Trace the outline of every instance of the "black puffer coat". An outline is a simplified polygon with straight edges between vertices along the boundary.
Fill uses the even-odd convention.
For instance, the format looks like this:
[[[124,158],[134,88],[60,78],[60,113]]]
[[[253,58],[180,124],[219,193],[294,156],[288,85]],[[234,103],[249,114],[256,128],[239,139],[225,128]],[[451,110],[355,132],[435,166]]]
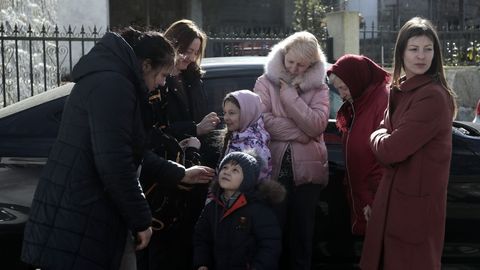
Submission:
[[[278,221],[271,208],[271,204],[281,202],[285,195],[285,189],[277,181],[266,181],[257,186],[256,191],[250,194],[241,194],[231,207],[226,207],[222,201],[216,196],[206,205],[195,227],[194,242],[194,267],[207,266],[209,270],[277,270],[280,253],[282,248],[281,239],[281,231]],[[216,182],[212,189],[215,195],[216,191]]]
[[[155,171],[170,175],[170,179],[181,179],[184,175],[184,168],[144,152],[144,147],[147,130],[151,125],[151,114],[147,98],[147,90],[144,84],[139,63],[131,47],[117,34],[107,33],[86,56],[82,58],[73,70],[73,76],[76,83],[65,106],[57,140],[52,149],[46,166],[36,189],[29,218],[25,230],[22,254],[22,261],[47,269],[118,269],[122,257],[128,230],[135,232],[146,230],[150,225],[152,216],[137,179],[137,171],[143,157],[145,166],[155,166]]]
[[[200,72],[189,66],[189,69],[185,70],[176,77],[171,76],[167,77],[164,91],[167,91],[167,102],[168,128],[167,133],[172,135],[179,140],[183,139],[190,136],[197,136],[196,131],[196,124],[200,122],[204,116],[208,114],[208,102],[206,94],[203,88],[203,84],[200,77]]]

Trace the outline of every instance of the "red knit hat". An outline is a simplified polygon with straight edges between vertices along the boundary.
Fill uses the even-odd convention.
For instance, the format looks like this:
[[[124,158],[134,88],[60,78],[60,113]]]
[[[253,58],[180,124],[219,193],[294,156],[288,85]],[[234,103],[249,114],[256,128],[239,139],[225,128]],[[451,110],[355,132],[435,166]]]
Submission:
[[[362,95],[365,90],[372,84],[378,84],[382,82],[388,82],[390,79],[390,74],[366,56],[360,55],[346,54],[338,59],[335,64],[331,66],[327,73],[328,77],[332,72],[346,84],[350,91],[351,95],[354,100]]]

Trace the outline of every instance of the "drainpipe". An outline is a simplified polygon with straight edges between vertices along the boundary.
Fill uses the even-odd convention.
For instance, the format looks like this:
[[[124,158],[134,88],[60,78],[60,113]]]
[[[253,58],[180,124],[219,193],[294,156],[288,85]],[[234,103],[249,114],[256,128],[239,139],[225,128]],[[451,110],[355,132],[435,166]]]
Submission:
[[[146,27],[149,28],[150,28],[150,0],[145,0],[146,17]]]

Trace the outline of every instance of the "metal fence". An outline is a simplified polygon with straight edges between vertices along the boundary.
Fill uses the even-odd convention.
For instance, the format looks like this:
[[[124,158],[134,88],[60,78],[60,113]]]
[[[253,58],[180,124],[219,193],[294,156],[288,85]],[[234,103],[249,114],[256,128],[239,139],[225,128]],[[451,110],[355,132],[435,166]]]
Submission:
[[[87,53],[95,43],[108,29],[86,28],[75,29],[71,27],[60,29],[56,27],[50,29],[44,26],[38,28],[30,27],[24,28],[1,22],[0,27],[0,41],[1,75],[2,79],[0,87],[1,94],[0,107],[4,107],[28,97],[58,86],[68,80],[73,67],[80,57]],[[267,55],[273,45],[294,32],[290,29],[248,29],[216,29],[216,33],[206,31],[209,38],[206,50],[206,57],[253,55]],[[325,49],[327,35],[326,30],[316,34]]]
[[[0,48],[1,86],[0,107],[5,107],[10,104],[60,85],[68,79],[73,67],[80,57],[89,51],[95,43],[108,29],[80,27],[80,29],[69,27],[61,29],[54,27],[48,28],[44,26],[38,28],[30,27],[19,27],[1,22],[0,27]],[[206,30],[209,37],[206,50],[206,57],[252,55],[267,55],[273,45],[293,33],[294,29],[265,29],[237,28],[235,29],[215,29],[215,32]],[[480,61],[480,31],[476,29],[454,29],[445,26],[439,32],[446,64],[451,65],[478,65]],[[377,28],[372,25],[360,28],[360,53],[368,56],[383,66],[390,66],[392,62],[394,44],[398,30]],[[315,33],[330,62],[332,61],[333,43],[326,30],[322,29],[319,33]]]
[[[450,26],[438,27],[438,34],[441,44],[445,65],[457,66],[458,65],[480,65],[480,30],[473,27],[461,29],[457,27]],[[383,28],[381,27],[376,28],[374,24],[369,26],[365,25],[360,29],[360,53],[365,55],[371,58],[383,66],[391,66],[393,61],[393,56],[395,43],[398,32],[398,29]]]
[[[208,33],[209,40],[207,44],[206,53],[206,57],[231,56],[254,55],[266,55],[271,51],[272,46],[295,32],[293,29],[268,29],[256,29],[253,31],[246,31],[250,29],[234,29],[212,33],[213,32]],[[323,49],[330,55],[329,50],[330,49],[328,35],[326,28],[317,33],[314,33]]]
[[[2,100],[0,100],[0,104],[4,107],[26,97],[34,95],[60,85],[71,72],[74,65],[80,57],[90,50],[98,39],[101,31],[95,27],[92,29],[86,29],[82,26],[79,30],[69,27],[61,30],[57,27],[50,29],[44,26],[37,29],[30,26],[25,29],[18,26],[0,23],[0,29],[1,87]]]

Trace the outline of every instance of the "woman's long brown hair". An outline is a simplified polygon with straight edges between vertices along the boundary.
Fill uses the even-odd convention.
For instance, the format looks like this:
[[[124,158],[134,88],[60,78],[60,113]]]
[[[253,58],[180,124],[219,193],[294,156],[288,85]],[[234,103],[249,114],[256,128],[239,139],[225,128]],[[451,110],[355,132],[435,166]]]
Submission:
[[[448,85],[445,75],[443,65],[443,58],[439,40],[437,33],[431,22],[429,20],[419,17],[414,17],[405,23],[398,33],[395,47],[394,58],[394,68],[392,80],[392,87],[399,87],[400,85],[401,72],[404,65],[403,60],[403,56],[409,39],[418,36],[426,36],[433,42],[434,48],[434,54],[430,68],[426,73],[431,75],[437,77],[442,85],[451,96],[452,106],[454,113],[454,119],[456,116],[457,111],[456,94]]]

